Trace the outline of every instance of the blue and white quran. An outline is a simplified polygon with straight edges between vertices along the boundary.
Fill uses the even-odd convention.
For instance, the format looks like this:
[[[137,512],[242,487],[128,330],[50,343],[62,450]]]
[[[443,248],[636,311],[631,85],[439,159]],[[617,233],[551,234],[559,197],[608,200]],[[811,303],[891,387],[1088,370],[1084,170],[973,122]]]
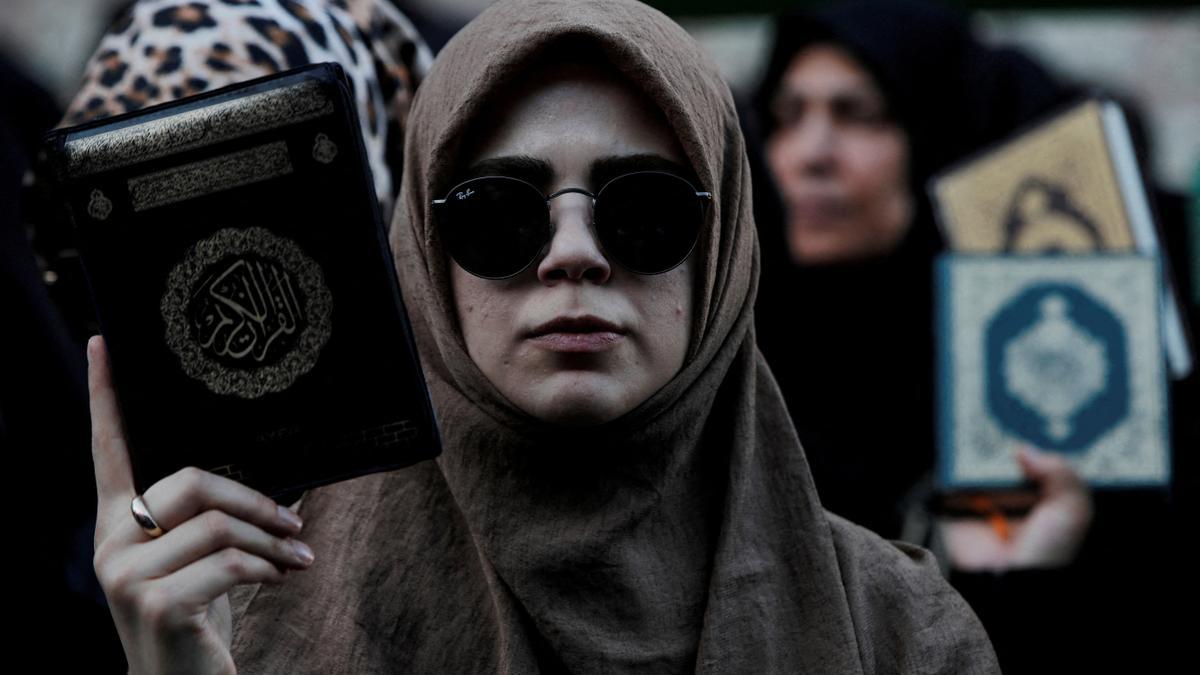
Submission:
[[[1015,487],[1024,481],[1014,454],[1023,445],[1063,454],[1089,484],[1099,487],[1141,487],[1165,485],[1170,479],[1166,374],[1159,330],[1159,271],[1156,259],[1137,255],[1044,256],[947,256],[938,261],[939,481],[944,489]]]

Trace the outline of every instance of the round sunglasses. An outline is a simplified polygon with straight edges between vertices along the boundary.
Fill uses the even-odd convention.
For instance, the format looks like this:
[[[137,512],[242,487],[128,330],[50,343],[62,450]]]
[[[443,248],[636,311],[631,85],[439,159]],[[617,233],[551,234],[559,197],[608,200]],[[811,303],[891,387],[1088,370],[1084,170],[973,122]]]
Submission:
[[[681,264],[695,247],[712,193],[697,190],[690,182],[675,174],[657,171],[639,171],[615,177],[594,194],[579,187],[564,188],[548,196],[529,182],[506,176],[486,176],[467,180],[453,187],[445,198],[431,202],[445,251],[466,271],[484,279],[505,279],[521,273],[536,260],[553,236],[549,201],[568,193],[586,194],[593,202],[592,225],[603,254],[633,273],[648,275],[663,273]]]

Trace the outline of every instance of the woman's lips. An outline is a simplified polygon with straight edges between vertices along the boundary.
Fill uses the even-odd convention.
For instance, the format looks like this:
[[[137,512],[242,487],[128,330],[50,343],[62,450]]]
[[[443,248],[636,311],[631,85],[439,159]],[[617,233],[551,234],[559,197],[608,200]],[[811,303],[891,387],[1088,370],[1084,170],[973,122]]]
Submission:
[[[825,197],[806,197],[789,200],[787,207],[789,215],[794,222],[810,227],[818,228],[836,226],[844,221],[850,213],[848,205],[842,200]]]
[[[607,350],[625,338],[625,330],[613,323],[593,316],[581,316],[579,317],[558,317],[542,324],[528,333],[527,338],[537,346],[560,353],[592,353]]]
[[[600,352],[608,349],[624,338],[623,334],[608,331],[579,333],[569,332],[553,332],[535,336],[530,339],[534,344],[552,351],[566,353],[589,353]]]

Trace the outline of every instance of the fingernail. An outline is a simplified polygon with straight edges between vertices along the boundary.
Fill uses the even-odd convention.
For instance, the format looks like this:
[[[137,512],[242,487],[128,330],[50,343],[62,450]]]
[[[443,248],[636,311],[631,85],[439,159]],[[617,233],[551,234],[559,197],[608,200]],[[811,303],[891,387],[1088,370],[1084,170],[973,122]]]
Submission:
[[[288,528],[297,532],[301,531],[303,524],[302,520],[297,514],[286,507],[281,505],[277,505],[277,510],[279,518],[284,524]]]
[[[311,549],[305,544],[298,540],[292,540],[292,547],[299,561],[305,566],[311,565],[315,558]]]

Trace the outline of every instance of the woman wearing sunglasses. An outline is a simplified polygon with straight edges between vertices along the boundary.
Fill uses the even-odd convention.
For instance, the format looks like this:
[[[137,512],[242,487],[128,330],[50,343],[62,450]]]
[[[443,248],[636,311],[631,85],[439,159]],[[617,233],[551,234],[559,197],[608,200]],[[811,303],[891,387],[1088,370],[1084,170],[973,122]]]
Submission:
[[[748,169],[731,97],[712,63],[683,31],[656,11],[631,1],[581,2],[518,0],[497,3],[447,44],[416,97],[407,135],[404,183],[391,231],[393,250],[443,434],[445,453],[436,461],[312,490],[302,500],[303,531],[276,518],[272,505],[237,484],[206,478],[190,496],[237,519],[223,543],[238,563],[207,570],[203,559],[178,562],[177,583],[155,591],[121,631],[136,672],[185,663],[229,671],[233,663],[252,672],[476,672],[715,671],[839,673],[996,672],[994,654],[978,622],[922,549],[889,543],[822,510],[778,390],[755,347],[752,310],[758,272]],[[102,352],[93,344],[93,386],[100,416],[98,459],[122,454],[105,435],[107,389]],[[161,522],[184,498],[147,493],[147,506]],[[284,553],[297,536],[316,554],[305,563]]]

